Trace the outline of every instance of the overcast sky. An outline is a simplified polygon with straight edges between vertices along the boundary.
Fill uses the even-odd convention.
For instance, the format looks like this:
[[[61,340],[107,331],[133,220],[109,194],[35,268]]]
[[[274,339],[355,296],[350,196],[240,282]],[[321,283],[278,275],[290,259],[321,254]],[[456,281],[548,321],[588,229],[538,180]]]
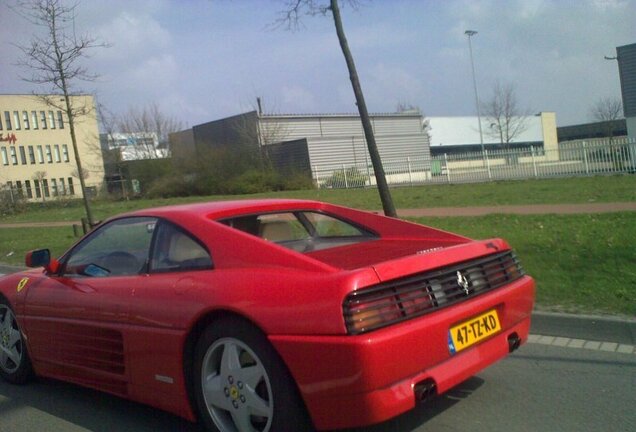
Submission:
[[[377,0],[364,2],[357,11],[343,5],[342,12],[346,34],[357,65],[369,112],[394,112],[399,101],[417,106],[428,116],[460,116],[476,114],[466,29],[479,31],[472,39],[479,95],[482,101],[489,99],[496,81],[515,84],[519,104],[531,113],[555,110],[559,126],[591,121],[590,108],[601,97],[621,97],[617,63],[602,57],[616,55],[615,47],[636,43],[636,0]],[[87,32],[112,45],[108,49],[94,49],[86,67],[102,76],[97,83],[78,83],[76,89],[96,94],[102,104],[117,114],[152,102],[191,126],[253,109],[257,95],[262,97],[266,112],[289,113],[356,113],[354,98],[331,16],[305,17],[301,30],[294,32],[267,29],[284,7],[284,2],[273,0],[108,0],[83,0],[77,9],[76,32]],[[28,93],[48,90],[20,81],[21,70],[14,66],[20,53],[11,43],[27,43],[36,29],[8,8],[9,0],[0,0],[0,93]]]

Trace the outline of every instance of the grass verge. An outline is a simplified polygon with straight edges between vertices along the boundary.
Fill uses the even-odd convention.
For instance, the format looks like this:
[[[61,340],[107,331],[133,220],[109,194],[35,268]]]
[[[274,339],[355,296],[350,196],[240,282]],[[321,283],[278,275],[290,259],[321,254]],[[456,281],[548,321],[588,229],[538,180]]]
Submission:
[[[536,215],[528,216],[506,215],[493,215],[480,217],[418,218],[412,220],[475,238],[501,237],[507,240],[516,251],[527,273],[535,277],[537,284],[537,303],[541,309],[559,311],[618,314],[636,317],[636,248],[632,242],[636,237],[636,219],[632,212],[588,215]]]
[[[619,175],[617,176],[606,176],[550,179],[451,185],[433,185],[393,188],[392,195],[396,208],[456,207],[536,204],[545,204],[636,201],[636,175]],[[230,196],[213,196],[161,199],[144,199],[128,201],[95,201],[92,208],[97,220],[102,220],[113,215],[142,208],[166,205],[227,199],[272,198],[293,198],[319,200],[362,209],[382,209],[376,188],[366,189],[334,190],[325,189],[302,191],[274,192],[250,195]],[[29,205],[28,211],[14,215],[1,217],[0,223],[24,222],[79,221],[85,214],[80,200],[41,203]]]

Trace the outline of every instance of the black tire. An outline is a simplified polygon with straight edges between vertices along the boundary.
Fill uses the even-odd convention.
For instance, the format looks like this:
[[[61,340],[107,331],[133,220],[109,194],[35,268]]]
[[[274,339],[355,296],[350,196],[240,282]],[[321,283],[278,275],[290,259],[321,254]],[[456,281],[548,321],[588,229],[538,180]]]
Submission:
[[[287,431],[313,431],[314,429],[298,390],[286,367],[275,350],[262,332],[245,321],[237,318],[227,318],[215,321],[206,328],[196,344],[193,372],[193,386],[199,417],[206,430],[223,432],[246,431],[270,432]],[[209,383],[205,392],[203,383],[204,379]]]
[[[0,377],[13,384],[24,384],[32,377],[33,373],[31,363],[24,340],[13,311],[8,303],[4,299],[0,298]]]

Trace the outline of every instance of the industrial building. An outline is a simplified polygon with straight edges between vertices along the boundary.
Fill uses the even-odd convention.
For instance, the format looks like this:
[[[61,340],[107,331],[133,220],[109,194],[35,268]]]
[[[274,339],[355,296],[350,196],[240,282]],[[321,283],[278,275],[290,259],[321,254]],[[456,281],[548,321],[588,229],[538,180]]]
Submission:
[[[616,48],[621,86],[622,100],[628,135],[631,140],[636,140],[636,43],[622,46]]]
[[[482,135],[480,138],[478,117],[431,117],[427,118],[431,152],[434,157],[445,154],[452,155],[475,152],[481,152],[483,142],[483,149],[488,151],[497,150],[529,149],[533,147],[542,151],[556,150],[558,145],[557,139],[556,116],[555,112],[542,112],[537,114],[521,118],[523,123],[523,129],[508,143],[502,143],[500,138],[493,129],[487,117],[481,117],[482,129]]]
[[[82,197],[76,162],[65,112],[54,108],[44,102],[41,96],[34,95],[0,95],[0,187],[9,189],[11,197],[20,196],[28,200],[45,200],[58,197]],[[99,146],[99,137],[93,96],[88,95],[72,96],[72,103],[77,107],[82,106],[89,109],[89,114],[75,122],[75,131],[86,183],[90,191],[96,192],[102,186],[104,174],[103,160]]]
[[[172,134],[170,138],[173,154],[175,158],[200,149],[224,148],[251,142],[264,149],[275,168],[284,172],[304,172],[316,179],[319,172],[328,172],[352,165],[370,168],[371,164],[360,118],[358,114],[264,114],[253,111],[238,115],[198,125],[188,130]],[[371,120],[379,152],[384,161],[399,158],[413,160],[430,168],[430,155],[428,138],[423,123],[423,118],[419,110],[400,113],[372,114]]]

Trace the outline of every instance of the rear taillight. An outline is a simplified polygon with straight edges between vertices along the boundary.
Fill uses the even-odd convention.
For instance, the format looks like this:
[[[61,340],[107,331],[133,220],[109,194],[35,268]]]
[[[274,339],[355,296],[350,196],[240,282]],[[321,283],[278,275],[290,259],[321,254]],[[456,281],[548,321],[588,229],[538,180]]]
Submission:
[[[360,333],[375,328],[382,327],[398,320],[402,317],[398,304],[395,298],[393,296],[379,299],[350,299],[345,306],[345,319],[347,327],[350,333]]]
[[[406,315],[411,315],[430,308],[434,305],[428,290],[420,289],[413,291],[399,294],[398,298],[401,304],[403,310]]]
[[[454,304],[465,301],[475,296],[503,286],[519,279],[525,274],[515,254],[510,250],[470,260],[461,263],[410,275],[352,292],[345,299],[343,305],[343,314],[348,334],[359,334],[385,327],[395,323],[418,317],[431,312],[437,308],[448,307]]]

